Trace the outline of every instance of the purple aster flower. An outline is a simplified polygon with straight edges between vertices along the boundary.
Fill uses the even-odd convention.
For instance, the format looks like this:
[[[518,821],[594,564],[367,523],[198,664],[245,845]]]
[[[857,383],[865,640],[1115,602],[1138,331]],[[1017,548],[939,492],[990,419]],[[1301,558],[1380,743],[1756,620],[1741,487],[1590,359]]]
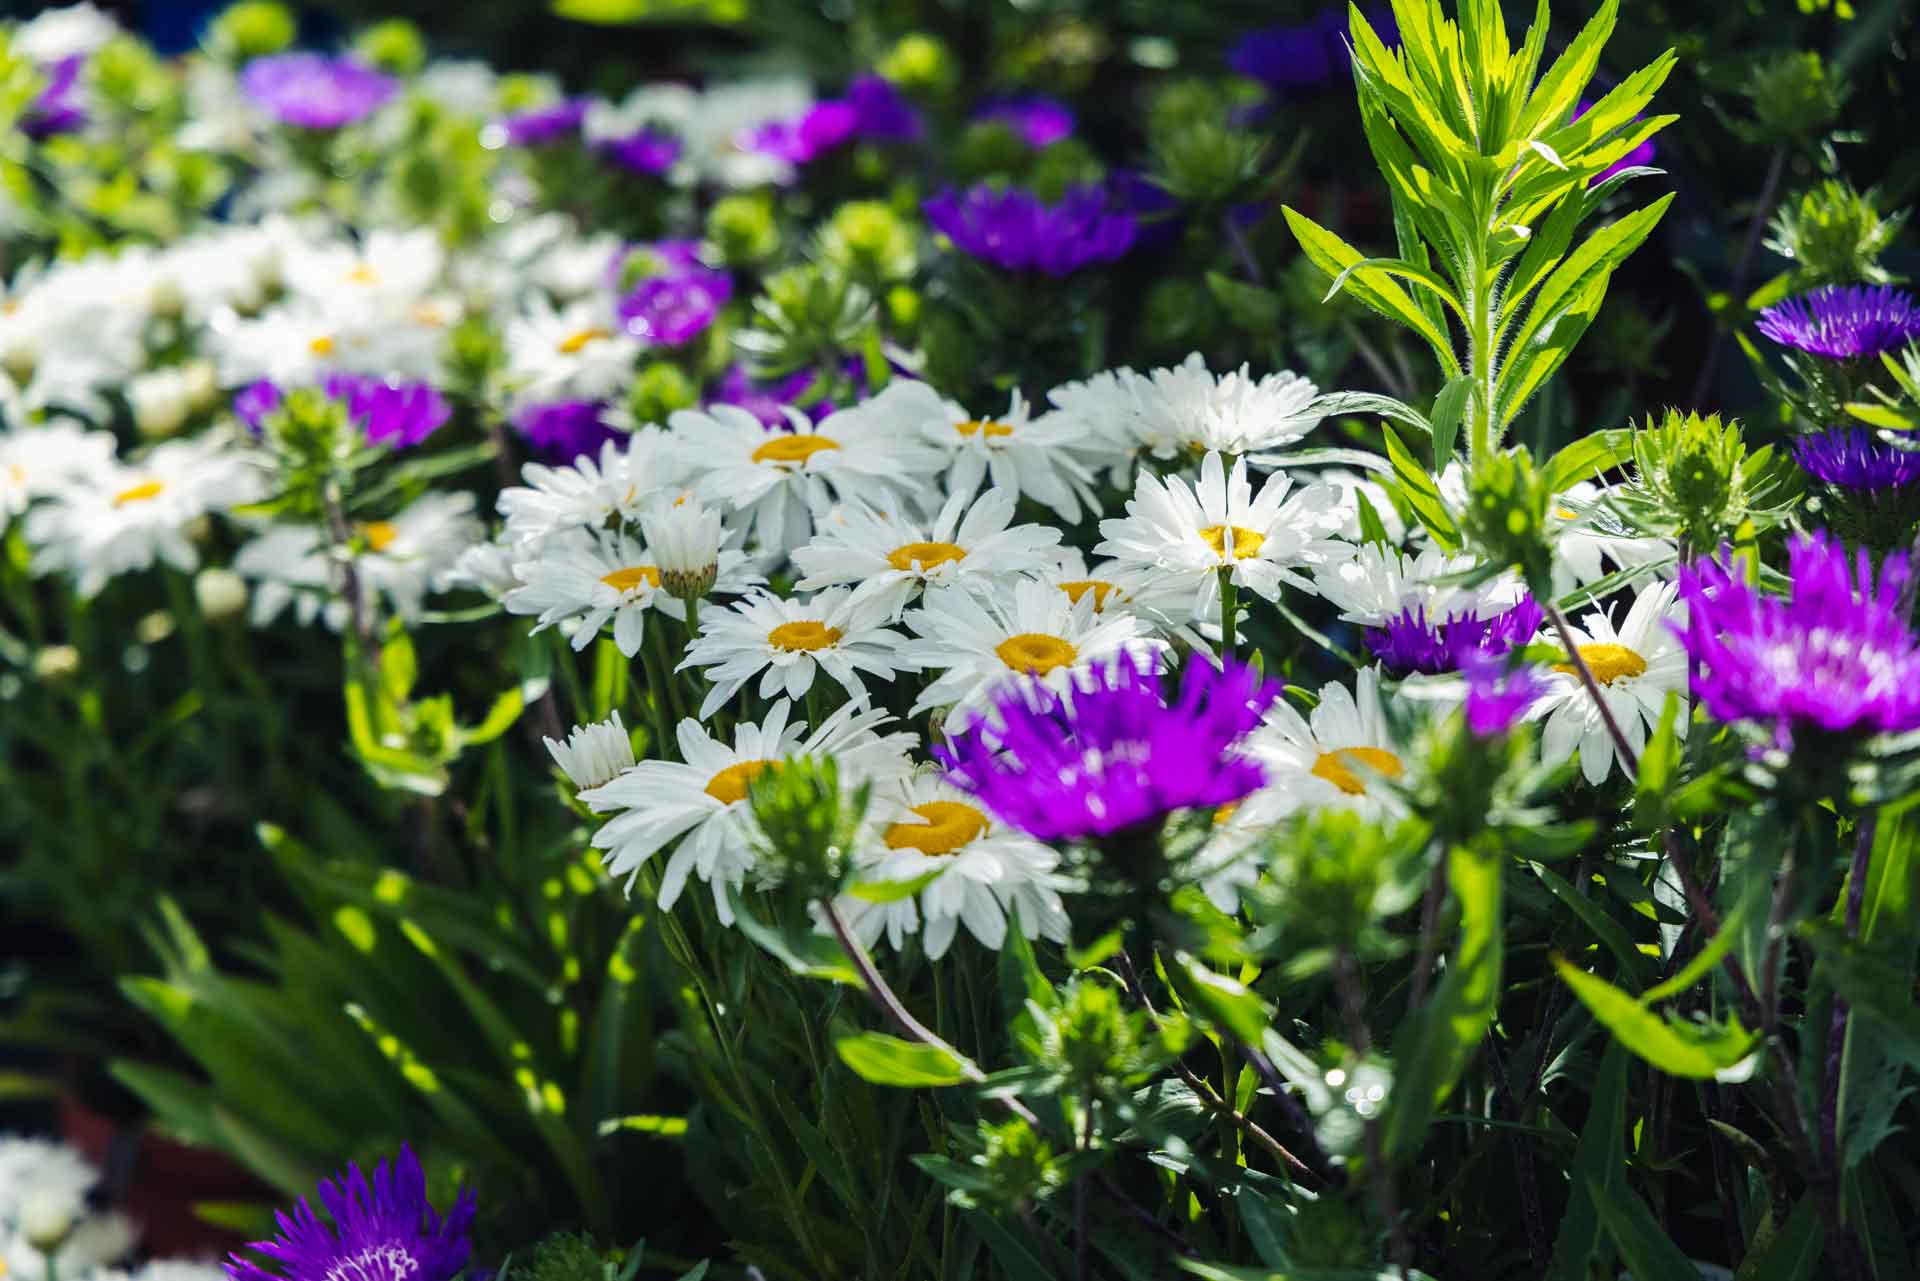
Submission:
[[[443,1219],[428,1201],[424,1171],[410,1147],[403,1145],[393,1162],[380,1162],[370,1179],[353,1163],[344,1174],[318,1184],[318,1196],[330,1222],[323,1221],[303,1196],[290,1212],[276,1212],[278,1234],[272,1239],[251,1243],[247,1248],[280,1265],[276,1271],[235,1253],[224,1266],[232,1281],[448,1281],[466,1265],[476,1201],[471,1190],[463,1190]]]
[[[1873,357],[1904,346],[1920,336],[1920,311],[1911,295],[1892,287],[1826,286],[1762,310],[1757,325],[1760,333],[1778,343],[1835,360]]]
[[[681,346],[709,328],[723,305],[732,297],[733,283],[728,273],[695,268],[679,274],[654,277],[644,281],[618,303],[617,311],[628,333],[644,342],[671,347]]]
[[[972,115],[976,121],[999,121],[1031,148],[1038,150],[1072,135],[1076,124],[1074,113],[1066,104],[1056,99],[1039,95],[1022,95],[989,100],[981,104]]]
[[[1091,264],[1111,262],[1124,255],[1134,244],[1141,228],[1133,214],[1115,211],[1109,190],[1099,185],[1072,186],[1058,203],[1048,204],[1029,191],[980,184],[959,194],[948,188],[922,205],[930,222],[964,252],[1008,271],[1035,271],[1061,278]]]
[[[1649,138],[1639,144],[1610,166],[1589,180],[1589,185],[1595,185],[1629,168],[1651,165],[1656,155],[1655,143]],[[1583,100],[1577,106],[1569,120],[1577,120],[1587,112],[1595,103]],[[1642,116],[1636,115],[1633,120],[1640,120]]]
[[[1350,56],[1347,48],[1348,24],[1345,6],[1337,5],[1326,9],[1308,23],[1264,28],[1245,35],[1226,56],[1229,68],[1280,93],[1293,93],[1320,88],[1350,72]],[[1391,9],[1377,8],[1365,14],[1369,25],[1389,48],[1399,43],[1397,27]]]
[[[452,407],[436,389],[426,382],[391,382],[372,376],[338,373],[328,376],[322,387],[329,399],[345,403],[349,417],[360,424],[369,442],[408,448],[422,443],[451,417]]]
[[[613,258],[606,275],[606,283],[611,290],[631,289],[632,284],[651,277],[677,275],[705,268],[699,257],[700,242],[694,239],[676,238],[631,245]]]
[[[1920,645],[1908,622],[1909,607],[1904,597],[1911,573],[1904,553],[1888,555],[1876,585],[1869,555],[1864,549],[1851,559],[1840,541],[1823,531],[1795,537],[1789,544],[1791,595],[1788,599],[1762,595],[1721,561],[1705,560],[1680,568],[1678,593],[1689,609],[1686,624],[1674,624],[1695,667],[1694,692],[1712,715],[1724,721],[1750,721],[1772,726],[1775,743],[1789,745],[1797,729],[1841,733],[1900,733],[1920,727]]]
[[[1880,491],[1920,484],[1920,450],[1907,449],[1884,440],[1875,432],[1865,428],[1837,427],[1796,439],[1791,446],[1796,460],[1811,477],[1826,484],[1851,490]]]
[[[597,456],[603,443],[622,439],[625,434],[605,423],[604,406],[592,401],[563,401],[529,405],[514,415],[513,425],[544,461],[558,465],[569,464],[582,455]]]
[[[865,74],[853,79],[843,100],[853,109],[853,136],[866,141],[895,142],[916,142],[924,136],[925,128],[919,113],[891,82],[878,75]]]
[[[87,119],[82,98],[80,79],[86,60],[84,54],[73,54],[42,69],[47,77],[47,83],[22,115],[19,128],[32,139],[39,141],[58,134],[73,132],[83,127]]]
[[[1172,703],[1154,670],[1127,656],[1093,670],[1064,697],[1032,681],[998,700],[992,715],[980,719],[933,750],[951,782],[974,795],[995,816],[1042,840],[1057,841],[1107,835],[1155,821],[1176,810],[1193,807],[1215,808],[1242,799],[1266,782],[1259,763],[1232,753],[1236,743],[1260,724],[1263,712],[1280,695],[1280,684],[1264,682],[1253,668],[1232,662],[1222,669],[1200,654],[1188,661]]]
[[[332,58],[312,53],[290,53],[257,58],[247,64],[239,79],[247,98],[283,123],[309,129],[334,129],[362,120],[390,100],[399,91],[397,81],[349,58]]]
[[[232,404],[233,411],[256,437],[262,433],[266,418],[278,409],[284,397],[280,388],[272,380],[260,379],[243,388],[235,394]]]
[[[916,141],[924,135],[924,125],[916,109],[884,78],[869,74],[855,78],[844,97],[818,101],[797,119],[769,122],[745,132],[738,142],[742,149],[772,156],[794,167],[803,167],[823,154],[855,140],[898,142]]]
[[[1465,715],[1470,732],[1480,739],[1492,738],[1507,732],[1520,720],[1547,689],[1546,681],[1534,668],[1523,666],[1509,669],[1506,658],[1472,644],[1464,644],[1455,652],[1454,659],[1467,684]]]
[[[1403,676],[1411,673],[1440,674],[1458,669],[1458,655],[1464,651],[1502,658],[1514,648],[1526,644],[1538,631],[1544,614],[1532,597],[1527,595],[1512,607],[1489,618],[1471,616],[1429,621],[1423,608],[1415,607],[1388,619],[1382,626],[1366,628],[1364,636],[1367,647],[1394,675]]]
[[[519,147],[541,146],[579,137],[589,106],[588,99],[575,98],[562,100],[546,106],[504,116],[493,123],[509,145]]]
[[[768,427],[785,427],[789,421],[784,410],[795,402],[814,384],[817,375],[812,369],[802,369],[783,379],[770,383],[755,382],[743,365],[733,365],[709,394],[707,404],[730,404],[744,409]],[[831,411],[832,407],[823,401],[812,406],[811,414],[817,421]]]
[[[597,145],[598,150],[615,164],[632,173],[651,176],[667,173],[677,163],[684,149],[681,140],[669,133],[649,127],[629,136],[602,140]]]

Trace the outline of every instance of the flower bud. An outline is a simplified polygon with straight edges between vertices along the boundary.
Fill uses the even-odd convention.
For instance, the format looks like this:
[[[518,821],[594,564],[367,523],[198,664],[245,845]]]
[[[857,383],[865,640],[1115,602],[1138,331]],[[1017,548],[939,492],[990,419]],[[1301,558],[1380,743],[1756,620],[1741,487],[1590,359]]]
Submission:
[[[672,412],[693,407],[699,400],[698,388],[679,366],[667,361],[653,361],[640,368],[629,390],[628,407],[636,423],[663,423]]]
[[[947,45],[936,36],[914,31],[902,37],[878,62],[877,69],[881,75],[904,90],[943,94],[950,91],[959,83],[961,72],[958,62]]]
[[[643,536],[659,570],[662,588],[681,601],[693,601],[704,597],[716,581],[724,532],[719,512],[684,495],[670,505],[647,512],[641,518]]]
[[[1521,447],[1482,458],[1475,466],[1469,479],[1469,499],[1464,518],[1465,531],[1491,564],[1516,569],[1536,596],[1547,597],[1551,594],[1550,512],[1552,499],[1545,477],[1526,448]]]
[[[239,616],[247,607],[249,595],[246,580],[232,570],[211,566],[195,576],[194,589],[196,602],[202,616],[213,622],[222,622]]]
[[[409,75],[418,72],[426,61],[426,44],[419,28],[405,19],[391,18],[377,23],[363,31],[354,42],[353,49],[362,59],[383,71],[397,75]]]
[[[80,652],[72,645],[60,644],[42,647],[33,657],[33,673],[39,679],[48,683],[56,683],[71,678],[79,672],[81,665]]]
[[[53,1254],[72,1232],[79,1207],[70,1191],[63,1189],[30,1189],[20,1199],[17,1210],[19,1228],[29,1244],[44,1254]]]
[[[1843,179],[1831,179],[1780,205],[1771,224],[1767,248],[1794,263],[1795,284],[1804,287],[1832,284],[1888,284],[1894,279],[1879,263],[1880,256],[1897,240],[1907,221],[1905,210],[1883,218],[1876,207],[1876,191],[1859,192]]]
[[[286,49],[295,41],[297,30],[294,14],[286,5],[269,0],[244,0],[223,11],[209,27],[206,39],[208,48],[219,57],[238,63]]]
[[[706,237],[719,252],[722,262],[729,267],[746,267],[768,260],[780,247],[780,233],[771,198],[762,192],[732,194],[719,199],[709,212],[706,224]]]
[[[1773,142],[1807,140],[1825,130],[1836,118],[1846,94],[1845,84],[1830,76],[1818,52],[1786,50],[1758,64],[1751,71],[1742,89],[1758,122],[1758,140]]]
[[[890,207],[881,201],[855,201],[841,206],[833,215],[819,237],[823,255],[855,277],[872,285],[911,277],[916,265],[913,229]]]

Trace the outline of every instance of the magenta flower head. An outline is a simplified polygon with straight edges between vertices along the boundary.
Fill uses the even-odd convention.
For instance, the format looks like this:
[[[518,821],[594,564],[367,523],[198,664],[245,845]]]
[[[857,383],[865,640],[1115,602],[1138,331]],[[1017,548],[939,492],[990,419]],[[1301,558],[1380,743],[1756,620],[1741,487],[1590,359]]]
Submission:
[[[1905,448],[1882,439],[1877,433],[1865,428],[1838,427],[1796,439],[1792,444],[1793,455],[1809,477],[1836,488],[1871,493],[1907,488],[1920,483],[1920,450]]]
[[[443,1219],[427,1199],[425,1173],[410,1147],[403,1145],[392,1163],[380,1162],[369,1179],[357,1165],[350,1165],[344,1175],[319,1183],[318,1195],[330,1223],[323,1221],[303,1197],[290,1212],[275,1213],[279,1232],[273,1239],[251,1243],[247,1248],[279,1265],[274,1271],[235,1253],[224,1266],[231,1281],[449,1281],[467,1265],[475,1203],[471,1190],[463,1190]]]
[[[543,461],[557,465],[569,464],[582,455],[597,456],[603,443],[624,439],[624,434],[604,421],[604,406],[595,402],[575,400],[532,404],[517,411],[512,424]]]
[[[257,58],[247,64],[240,77],[241,88],[250,101],[283,123],[309,129],[336,129],[363,119],[388,102],[398,91],[397,81],[349,58],[332,58],[312,53],[290,53]]]
[[[683,345],[708,329],[733,293],[733,282],[729,274],[696,267],[678,274],[658,276],[643,281],[620,301],[617,311],[628,333],[641,341],[660,346],[675,347]]]
[[[1713,716],[1726,722],[1752,722],[1771,730],[1775,745],[1789,746],[1799,732],[1847,736],[1905,732],[1920,727],[1920,645],[1908,621],[1909,562],[1904,554],[1888,555],[1876,585],[1868,553],[1850,558],[1844,545],[1823,531],[1795,537],[1789,544],[1791,595],[1788,599],[1762,595],[1720,561],[1701,561],[1679,570],[1679,592],[1689,611],[1686,623],[1674,625],[1696,667],[1694,694]]]
[[[346,404],[349,418],[361,425],[369,442],[407,448],[420,444],[449,420],[452,410],[446,399],[428,383],[391,381],[367,375],[337,373],[328,376],[322,387],[329,398]]]
[[[1151,824],[1178,809],[1219,806],[1241,800],[1265,783],[1264,771],[1255,760],[1233,754],[1237,743],[1261,723],[1262,714],[1281,693],[1279,683],[1264,682],[1253,668],[1231,662],[1223,669],[1201,654],[1190,658],[1171,702],[1157,673],[1127,656],[1095,669],[1063,696],[1030,682],[999,700],[993,711],[933,750],[951,782],[977,797],[992,815],[1044,841],[1062,841],[1105,836]]]
[[[1116,210],[1108,190],[1099,184],[1070,187],[1058,203],[1046,203],[1030,191],[980,184],[958,194],[950,188],[923,203],[923,209],[932,224],[966,254],[1011,272],[1037,271],[1059,279],[1090,265],[1116,261],[1133,246],[1141,231],[1134,215]]]
[[[604,139],[597,144],[598,151],[614,165],[631,173],[647,176],[654,176],[668,173],[680,159],[684,149],[682,141],[666,131],[648,127],[625,137]]]
[[[1406,610],[1377,627],[1366,628],[1364,639],[1370,652],[1394,675],[1439,674],[1462,668],[1458,656],[1465,651],[1499,659],[1532,639],[1545,615],[1531,596],[1525,596],[1512,607],[1487,618],[1468,616],[1431,621],[1420,608]]]
[[[1826,286],[1763,309],[1755,327],[1765,336],[1778,343],[1833,360],[1871,358],[1903,347],[1920,337],[1920,310],[1912,295],[1892,287]]]
[[[1477,738],[1488,739],[1506,733],[1523,718],[1547,688],[1545,680],[1534,668],[1523,666],[1510,668],[1508,659],[1471,643],[1461,643],[1455,653],[1455,661],[1468,686],[1464,710],[1469,731]]]
[[[518,147],[536,147],[579,138],[589,106],[588,99],[575,98],[504,116],[493,123],[507,145]]]
[[[1056,99],[1039,95],[1024,95],[987,100],[974,111],[973,120],[1002,123],[1029,147],[1037,150],[1072,136],[1076,123],[1074,113],[1066,104]]]

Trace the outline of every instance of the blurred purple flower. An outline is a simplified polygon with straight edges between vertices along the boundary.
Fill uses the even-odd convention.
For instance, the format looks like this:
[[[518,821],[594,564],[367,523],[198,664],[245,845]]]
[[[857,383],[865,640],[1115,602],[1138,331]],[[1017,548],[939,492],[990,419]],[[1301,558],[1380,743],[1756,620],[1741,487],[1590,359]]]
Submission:
[[[644,281],[618,303],[617,311],[628,333],[642,341],[661,346],[678,347],[710,328],[720,309],[733,295],[733,281],[728,273],[696,268],[677,274],[653,277]]]
[[[242,71],[239,82],[247,98],[281,122],[303,128],[334,129],[362,120],[390,100],[398,91],[398,82],[356,61],[310,53],[289,53],[253,59]]]
[[[1469,730],[1478,738],[1491,738],[1507,732],[1522,719],[1549,686],[1537,670],[1524,666],[1509,669],[1507,657],[1466,642],[1455,651],[1454,661],[1467,683],[1465,714]]]
[[[582,455],[597,456],[603,443],[624,439],[625,434],[609,425],[604,418],[604,405],[589,401],[562,401],[528,405],[513,415],[513,426],[543,461],[558,465],[569,464]]]
[[[797,168],[803,167],[825,153],[853,141],[911,142],[921,139],[925,127],[916,109],[884,78],[869,74],[856,77],[843,97],[819,101],[798,118],[769,122],[746,132],[738,143],[743,149],[769,155]]]
[[[737,364],[731,367],[709,394],[706,403],[733,405],[744,409],[768,427],[784,427],[788,421],[785,408],[794,404],[813,384],[817,376],[814,370],[802,369],[782,379],[769,383],[755,382],[744,366]],[[832,411],[832,406],[821,400],[811,408],[810,415],[817,420]]]
[[[973,119],[977,121],[996,121],[1002,123],[1031,148],[1038,150],[1072,135],[1076,124],[1074,113],[1064,102],[1041,95],[1020,95],[987,100],[974,109]]]
[[[1248,33],[1227,53],[1227,64],[1233,71],[1260,82],[1276,93],[1296,93],[1320,88],[1350,73],[1350,56],[1347,45],[1349,26],[1345,5],[1331,6],[1304,24],[1268,27]],[[1376,8],[1366,13],[1368,23],[1388,48],[1398,44],[1398,29],[1391,9]]]
[[[360,423],[369,442],[407,448],[420,444],[449,420],[453,408],[436,389],[426,382],[391,382],[374,376],[338,373],[327,376],[322,387],[329,399],[345,403],[350,419]]]
[[[1859,491],[1879,491],[1920,485],[1920,450],[1905,448],[1882,439],[1876,432],[1864,428],[1838,427],[1795,439],[1791,448],[1802,469],[1815,479],[1832,486]]]
[[[684,149],[682,141],[670,133],[647,127],[631,136],[601,140],[597,149],[618,166],[630,172],[649,176],[667,173],[677,163]]]
[[[536,147],[579,137],[589,106],[588,99],[574,98],[501,117],[493,123],[503,134],[508,145],[519,147]]]
[[[52,136],[76,131],[84,126],[87,120],[80,77],[85,65],[85,54],[73,54],[43,68],[48,81],[20,118],[19,127],[30,138],[40,141]]]
[[[1114,261],[1128,252],[1140,234],[1139,223],[1132,214],[1114,210],[1111,191],[1098,184],[1071,187],[1057,203],[1048,204],[1029,191],[981,184],[958,193],[949,187],[922,205],[930,223],[965,253],[1009,271],[1035,271],[1061,278],[1089,265]]]

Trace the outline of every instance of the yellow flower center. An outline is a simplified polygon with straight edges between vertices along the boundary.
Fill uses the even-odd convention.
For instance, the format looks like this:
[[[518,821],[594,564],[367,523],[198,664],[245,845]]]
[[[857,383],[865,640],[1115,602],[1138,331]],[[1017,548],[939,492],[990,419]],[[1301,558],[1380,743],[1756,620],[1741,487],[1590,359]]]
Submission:
[[[328,357],[334,354],[336,347],[336,340],[331,335],[319,335],[310,340],[308,345],[311,354],[317,357]]]
[[[424,327],[435,328],[444,328],[451,322],[453,310],[447,303],[424,302],[414,305],[410,310],[410,316],[415,323]]]
[[[1362,795],[1367,791],[1365,781],[1351,766],[1357,764],[1374,773],[1390,779],[1401,777],[1405,768],[1397,756],[1383,749],[1365,746],[1337,749],[1319,756],[1309,772],[1327,781],[1349,795]]]
[[[385,551],[399,536],[400,530],[393,522],[378,520],[361,524],[359,530],[369,549],[376,553]]]
[[[955,544],[947,542],[913,542],[898,547],[888,554],[887,559],[892,568],[904,572],[910,572],[917,567],[922,573],[931,571],[942,565],[962,560],[967,554],[964,549]]]
[[[1578,519],[1578,513],[1571,509],[1564,506],[1556,506],[1554,513],[1557,517],[1567,520],[1573,520]]]
[[[660,571],[655,566],[633,566],[619,569],[603,576],[600,581],[620,592],[633,590],[643,585],[655,589],[659,588],[661,582]]]
[[[590,326],[569,334],[558,343],[557,349],[560,354],[574,355],[579,353],[592,342],[613,337],[611,332],[605,328]]]
[[[1231,821],[1239,807],[1239,802],[1230,802],[1219,806],[1214,811],[1212,817],[1212,824],[1217,827],[1225,825]]]
[[[1632,649],[1615,643],[1598,643],[1578,646],[1577,650],[1596,680],[1603,685],[1610,685],[1620,677],[1636,677],[1646,672],[1647,664],[1644,658]],[[1577,668],[1571,663],[1555,664],[1555,670],[1577,676]]]
[[[928,855],[945,855],[955,853],[981,835],[988,827],[988,820],[982,811],[968,804],[951,801],[932,801],[912,808],[912,813],[926,821],[922,823],[897,823],[887,829],[882,839],[889,849],[911,848]]]
[[[163,492],[165,487],[161,480],[148,480],[118,492],[112,499],[113,506],[117,508],[133,503],[151,500]]]
[[[774,648],[790,651],[812,651],[826,648],[836,643],[843,635],[842,630],[813,620],[797,620],[781,624],[769,632],[768,641]]]
[[[988,438],[997,438],[1011,436],[1014,430],[1012,426],[998,421],[988,420],[967,420],[955,423],[955,429],[961,436],[970,438],[978,434],[983,434]]]
[[[1044,676],[1056,669],[1073,663],[1078,654],[1075,647],[1061,638],[1046,634],[1022,633],[1010,637],[998,645],[995,652],[1010,669],[1037,676]]]
[[[1109,594],[1116,588],[1114,583],[1104,580],[1069,580],[1058,585],[1067,594],[1071,602],[1077,605],[1082,598],[1091,591],[1093,595],[1095,613],[1102,611]]]
[[[766,760],[745,760],[726,767],[713,776],[704,789],[707,794],[724,804],[733,804],[745,799],[751,784],[764,773],[781,768],[781,762]]]
[[[769,462],[778,465],[803,464],[815,454],[840,448],[838,442],[820,435],[783,434],[769,439],[753,451],[751,458],[753,462]]]
[[[1216,525],[1198,530],[1200,539],[1217,555],[1226,555],[1226,541],[1230,530],[1232,541],[1232,556],[1236,561],[1257,556],[1265,541],[1265,535],[1257,531],[1237,526]]]
[[[368,264],[363,262],[358,264],[350,271],[346,275],[345,279],[348,283],[365,286],[372,286],[380,283],[381,278],[378,272]]]

